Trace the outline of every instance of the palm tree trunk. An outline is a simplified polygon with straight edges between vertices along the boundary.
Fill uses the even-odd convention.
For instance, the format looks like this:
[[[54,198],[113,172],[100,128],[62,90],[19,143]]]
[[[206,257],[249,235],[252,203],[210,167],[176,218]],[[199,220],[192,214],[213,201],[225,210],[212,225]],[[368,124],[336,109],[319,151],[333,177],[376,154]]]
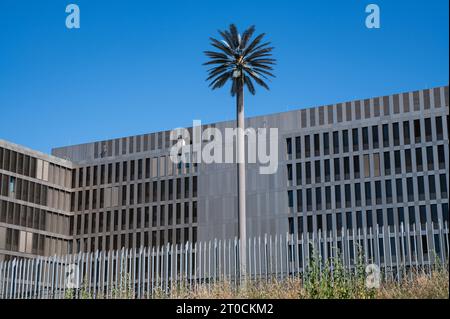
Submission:
[[[237,176],[238,186],[238,214],[239,226],[240,252],[239,257],[240,265],[240,277],[245,280],[246,272],[246,238],[247,240],[246,231],[246,196],[245,151],[245,136],[244,132],[245,128],[244,105],[244,87],[242,82],[239,86],[236,98],[237,114],[237,152],[238,172]]]

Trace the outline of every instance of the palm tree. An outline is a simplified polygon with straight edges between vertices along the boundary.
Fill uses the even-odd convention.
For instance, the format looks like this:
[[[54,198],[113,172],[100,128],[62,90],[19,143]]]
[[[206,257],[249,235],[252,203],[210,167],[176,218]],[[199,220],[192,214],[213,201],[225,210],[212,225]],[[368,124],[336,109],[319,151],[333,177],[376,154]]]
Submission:
[[[255,87],[253,81],[268,90],[270,89],[264,80],[274,76],[271,72],[276,61],[275,59],[271,58],[273,47],[269,46],[271,42],[262,42],[265,35],[264,33],[257,36],[252,40],[252,37],[255,31],[255,27],[251,26],[246,30],[241,35],[235,25],[231,24],[228,30],[218,31],[223,39],[220,41],[214,38],[210,38],[212,46],[219,50],[219,52],[209,51],[205,51],[206,56],[211,59],[203,65],[214,65],[208,71],[208,76],[207,81],[211,81],[209,85],[213,90],[223,87],[228,81],[231,81],[231,96],[236,96],[237,128],[238,196],[238,205],[240,249],[240,272],[241,276],[245,276],[246,272],[246,200],[245,196],[246,192],[245,177],[245,139],[244,132],[245,128],[244,115],[244,86],[246,86],[249,92],[253,95],[255,94]]]

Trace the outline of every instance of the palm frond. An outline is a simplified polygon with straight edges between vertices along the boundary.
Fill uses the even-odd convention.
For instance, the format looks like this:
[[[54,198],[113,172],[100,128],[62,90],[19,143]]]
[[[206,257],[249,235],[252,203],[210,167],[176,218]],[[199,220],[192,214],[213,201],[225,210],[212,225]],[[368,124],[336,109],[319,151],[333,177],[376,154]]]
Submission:
[[[204,51],[205,55],[206,55],[211,58],[228,59],[229,57],[229,56],[223,53],[211,51]]]
[[[229,27],[229,31],[231,35],[231,40],[232,38],[233,44],[235,49],[238,49],[240,44],[240,36],[237,27],[233,24],[232,23]]]
[[[213,60],[203,63],[203,65],[207,65],[220,64],[224,64],[231,63],[231,61],[227,59],[226,60],[224,59],[217,59]]]
[[[251,26],[244,31],[241,36],[236,25],[231,24],[227,30],[219,31],[218,32],[223,40],[219,40],[215,38],[210,37],[211,45],[219,51],[204,51],[204,54],[210,59],[202,65],[209,66],[207,80],[210,86],[213,90],[223,87],[227,82],[231,82],[230,92],[233,97],[245,86],[251,94],[256,94],[255,83],[269,90],[269,87],[265,81],[274,76],[272,66],[276,64],[276,59],[272,58],[272,52],[274,48],[270,46],[270,42],[261,42],[266,34],[263,33],[253,38],[255,31],[255,27]]]
[[[210,87],[212,87],[212,90],[214,90],[218,88],[221,88],[228,80],[232,75],[230,72],[227,72],[218,77],[214,80],[211,82]]]
[[[243,53],[244,56],[246,56],[250,53],[251,53],[254,48],[260,43],[262,39],[265,35],[265,33],[261,33],[263,34],[258,35],[245,49]]]
[[[232,49],[224,44],[223,42],[216,40],[218,39],[210,38],[211,42],[211,46],[212,45],[218,49],[222,51],[226,54],[227,54],[232,57],[234,54]]]
[[[248,29],[243,32],[241,43],[241,49],[243,49],[247,46],[248,42],[252,36],[255,31],[255,26],[253,25],[248,28]]]
[[[267,48],[256,51],[252,51],[254,52],[247,57],[246,56],[246,60],[251,60],[260,57],[266,57],[271,56],[271,53],[270,53],[273,49],[273,47],[269,47]]]
[[[253,84],[249,76],[246,75],[244,78],[245,83],[249,91],[252,95],[255,95],[255,89]]]
[[[233,46],[233,42],[231,34],[226,30],[222,31],[218,30],[220,31],[218,31],[219,33],[227,43],[231,46]],[[233,49],[235,49],[234,46]]]

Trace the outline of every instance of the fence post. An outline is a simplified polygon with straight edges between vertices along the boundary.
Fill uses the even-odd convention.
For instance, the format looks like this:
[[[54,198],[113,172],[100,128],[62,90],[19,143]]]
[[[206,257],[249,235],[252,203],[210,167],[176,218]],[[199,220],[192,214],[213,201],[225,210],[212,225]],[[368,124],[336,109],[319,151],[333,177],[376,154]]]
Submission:
[[[449,251],[450,253],[450,248],[448,244],[448,239],[449,233],[448,224],[449,223],[445,222],[445,229],[444,234],[447,233],[446,237],[445,235],[445,240],[447,243],[447,260],[450,256]]]

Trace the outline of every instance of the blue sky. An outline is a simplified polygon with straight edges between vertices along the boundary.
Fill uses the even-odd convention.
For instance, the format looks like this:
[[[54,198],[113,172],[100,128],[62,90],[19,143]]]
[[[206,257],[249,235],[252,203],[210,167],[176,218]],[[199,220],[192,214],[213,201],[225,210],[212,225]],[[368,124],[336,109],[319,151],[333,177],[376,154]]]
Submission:
[[[190,125],[195,118],[207,123],[235,118],[234,101],[227,88],[220,91],[210,91],[207,85],[203,51],[209,49],[209,37],[234,22],[242,29],[254,23],[258,32],[265,32],[276,48],[274,53],[278,61],[270,93],[260,88],[255,97],[246,96],[246,115],[251,116],[448,84],[449,68],[448,0],[408,1],[404,0],[288,1],[174,1],[26,0],[0,0],[0,138],[46,152],[53,147],[138,134]],[[81,29],[71,31],[65,27],[65,7],[70,3],[78,3],[81,13]],[[365,6],[370,3],[377,3],[381,10],[381,28],[376,30],[365,28]]]

